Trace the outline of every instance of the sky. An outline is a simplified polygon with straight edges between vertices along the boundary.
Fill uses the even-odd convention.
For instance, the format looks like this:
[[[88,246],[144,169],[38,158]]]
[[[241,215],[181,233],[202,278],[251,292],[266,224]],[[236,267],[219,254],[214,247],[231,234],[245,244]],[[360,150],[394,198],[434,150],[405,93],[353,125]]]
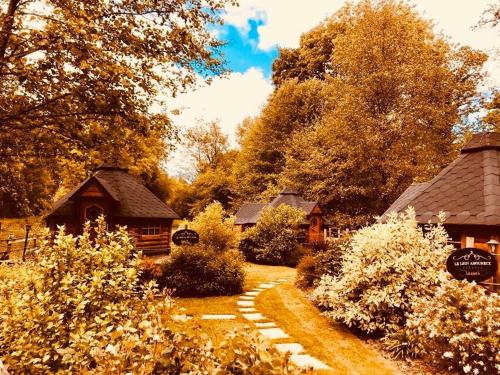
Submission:
[[[278,47],[289,48],[297,48],[301,34],[308,31],[345,4],[345,0],[239,0],[239,7],[229,7],[224,16],[225,24],[213,30],[218,36],[228,44],[222,49],[231,73],[224,77],[216,77],[210,85],[205,85],[200,76],[200,82],[196,87],[167,102],[170,109],[180,109],[180,114],[173,116],[173,123],[183,130],[200,122],[218,121],[234,146],[235,142],[235,130],[245,117],[257,116],[273,89],[271,81],[271,69],[273,60],[278,56]],[[488,75],[484,90],[500,86],[500,32],[491,28],[473,28],[479,20],[483,12],[495,0],[410,0],[422,16],[433,21],[435,25],[434,30],[448,36],[451,42],[468,45],[474,48],[483,50],[489,54],[490,58],[484,67]],[[180,149],[171,155],[166,164],[166,169],[170,174],[179,176],[191,173],[190,164],[185,150]]]

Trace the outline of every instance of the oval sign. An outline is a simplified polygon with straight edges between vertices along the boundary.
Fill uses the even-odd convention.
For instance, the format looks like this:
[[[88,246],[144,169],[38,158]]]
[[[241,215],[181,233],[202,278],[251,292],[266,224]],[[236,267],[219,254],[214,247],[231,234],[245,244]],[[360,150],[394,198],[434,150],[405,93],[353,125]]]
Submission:
[[[183,229],[175,232],[172,237],[172,242],[173,240],[174,244],[179,246],[184,244],[188,244],[193,245],[199,242],[199,237],[198,233],[192,230],[188,229]]]
[[[495,275],[497,268],[497,262],[495,256],[486,251],[475,248],[464,248],[455,251],[449,256],[446,263],[447,269],[456,279],[461,280],[465,279],[469,281],[474,281],[479,282],[484,281]]]

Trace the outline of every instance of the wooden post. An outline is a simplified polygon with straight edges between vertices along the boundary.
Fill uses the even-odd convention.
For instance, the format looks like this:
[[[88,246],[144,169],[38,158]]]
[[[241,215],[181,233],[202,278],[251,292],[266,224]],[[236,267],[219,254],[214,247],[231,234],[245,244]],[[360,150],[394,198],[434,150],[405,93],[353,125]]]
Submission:
[[[25,226],[26,230],[25,239],[22,256],[22,260],[23,262],[25,261],[25,257],[28,243],[29,236],[29,232],[31,228],[31,225],[26,224],[28,225]]]

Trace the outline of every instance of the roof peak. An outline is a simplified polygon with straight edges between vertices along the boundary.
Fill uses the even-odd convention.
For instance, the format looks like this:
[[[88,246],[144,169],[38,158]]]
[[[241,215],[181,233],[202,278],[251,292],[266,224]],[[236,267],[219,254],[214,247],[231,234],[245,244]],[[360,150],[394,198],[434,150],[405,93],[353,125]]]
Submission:
[[[299,195],[299,193],[295,190],[288,187],[286,187],[278,194],[281,195]]]
[[[108,163],[102,163],[94,169],[93,168],[93,172],[96,172],[100,170],[109,170],[107,171],[114,170],[127,172],[130,170],[126,167],[118,164]]]
[[[490,149],[500,149],[500,133],[496,132],[488,132],[484,133],[481,133],[473,135],[472,139],[468,142],[464,146],[461,151],[461,153],[468,153],[477,152]]]

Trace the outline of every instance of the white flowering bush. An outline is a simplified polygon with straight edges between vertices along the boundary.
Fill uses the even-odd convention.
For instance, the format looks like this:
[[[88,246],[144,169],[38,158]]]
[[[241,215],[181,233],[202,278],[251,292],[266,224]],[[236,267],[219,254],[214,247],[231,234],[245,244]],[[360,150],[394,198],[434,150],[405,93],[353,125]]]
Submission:
[[[76,238],[61,231],[55,238],[53,244],[47,240],[43,242],[33,262],[25,265],[22,277],[14,277],[8,272],[0,272],[0,324],[0,360],[10,373],[94,373],[131,374],[188,373],[227,374],[224,356],[219,357],[217,351],[206,337],[199,334],[188,335],[176,331],[176,322],[171,319],[173,304],[170,298],[159,293],[154,283],[143,285],[138,276],[139,256],[135,251],[126,232],[123,228],[115,232],[106,232],[104,219],[99,218],[92,241],[90,227],[86,226],[83,235]],[[283,364],[268,373],[279,374],[294,371],[283,356],[261,348],[251,362],[242,362],[240,367],[250,371],[269,362]],[[254,342],[249,339],[229,345],[229,350],[248,355],[254,352]]]
[[[466,281],[448,280],[443,274],[443,281],[432,296],[418,300],[403,329],[406,343],[418,348],[419,352],[431,360],[447,369],[465,374],[500,374],[500,296],[495,293],[488,294],[483,287]]]
[[[354,234],[343,255],[341,264],[342,274],[336,277],[324,275],[313,293],[313,298],[318,305],[326,310],[326,315],[351,327],[359,328],[362,332],[384,334],[396,331],[405,324],[406,315],[413,310],[413,306],[422,296],[431,295],[439,282],[438,273],[444,268],[446,256],[453,250],[447,243],[447,234],[441,224],[424,229],[418,226],[413,211],[409,209],[406,213],[390,216],[386,223],[378,223],[360,230]]]

